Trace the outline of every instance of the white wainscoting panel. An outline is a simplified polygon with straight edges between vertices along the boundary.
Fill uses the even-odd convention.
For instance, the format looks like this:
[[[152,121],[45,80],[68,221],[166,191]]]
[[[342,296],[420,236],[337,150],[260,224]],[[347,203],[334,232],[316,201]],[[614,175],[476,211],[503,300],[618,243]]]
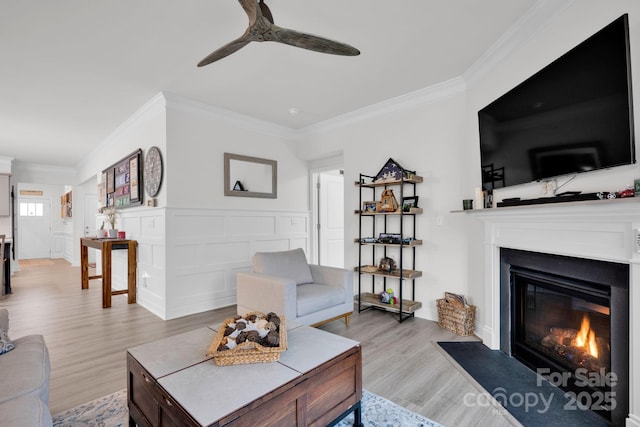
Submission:
[[[309,252],[310,212],[272,211],[249,211],[166,208],[166,298],[163,318],[170,319],[231,305],[236,303],[236,272],[251,270],[251,258],[256,251],[276,251],[301,248]]]

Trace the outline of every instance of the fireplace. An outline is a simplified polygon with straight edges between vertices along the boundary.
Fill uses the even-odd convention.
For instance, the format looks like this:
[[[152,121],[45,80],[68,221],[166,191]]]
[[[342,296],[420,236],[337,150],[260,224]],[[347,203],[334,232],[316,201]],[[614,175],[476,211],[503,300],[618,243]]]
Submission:
[[[629,340],[629,265],[528,251],[500,248],[501,318],[501,349],[567,392],[579,408],[592,410],[615,425],[623,425],[628,412]]]

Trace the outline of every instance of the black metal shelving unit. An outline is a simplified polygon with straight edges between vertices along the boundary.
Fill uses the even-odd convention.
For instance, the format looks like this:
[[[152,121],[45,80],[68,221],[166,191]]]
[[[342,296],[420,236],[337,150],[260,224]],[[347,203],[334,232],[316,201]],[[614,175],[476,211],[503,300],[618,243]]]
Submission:
[[[412,172],[404,170],[401,179],[375,181],[375,177],[361,173],[355,185],[359,187],[359,209],[355,211],[359,218],[358,238],[354,241],[359,245],[358,264],[355,269],[358,274],[358,310],[380,309],[397,313],[399,322],[415,316],[415,311],[423,305],[415,299],[415,280],[423,275],[416,268],[416,248],[423,243],[415,237],[416,223],[416,215],[421,214],[423,209],[415,207],[405,212],[401,203],[404,197],[416,196],[416,186],[424,180]],[[366,201],[376,201],[385,189],[399,189],[399,210],[388,212],[365,211],[362,204]],[[382,291],[387,290],[387,280],[398,280],[397,303],[393,305],[381,302],[380,292],[376,293],[376,277],[382,277]],[[379,258],[389,256],[392,252],[398,256],[397,269],[389,272],[377,268]],[[377,241],[378,229],[383,233],[400,233],[400,243],[389,243]],[[371,292],[363,292],[363,282],[367,276],[371,276]],[[363,254],[364,247],[371,247],[371,264],[366,264],[365,257],[369,254]],[[370,238],[363,237],[364,228],[373,232]],[[405,299],[405,287],[410,285],[410,299]],[[370,191],[371,199],[363,199],[363,193]],[[415,234],[410,237],[409,232]]]

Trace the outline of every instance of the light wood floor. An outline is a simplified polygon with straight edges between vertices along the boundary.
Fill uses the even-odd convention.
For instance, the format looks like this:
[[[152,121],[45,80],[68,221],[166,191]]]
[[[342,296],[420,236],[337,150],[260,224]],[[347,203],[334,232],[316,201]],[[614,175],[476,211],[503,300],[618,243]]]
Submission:
[[[228,307],[165,322],[137,304],[126,304],[126,295],[114,295],[111,309],[101,309],[101,286],[99,281],[92,281],[87,291],[80,288],[80,269],[58,259],[52,263],[34,263],[24,267],[12,277],[13,294],[0,298],[0,306],[8,308],[10,313],[10,338],[31,334],[43,334],[48,346],[51,359],[50,409],[53,414],[126,387],[126,348],[209,325],[214,325],[235,314],[235,306]],[[363,387],[446,426],[511,426],[514,420],[491,407],[467,404],[483,392],[443,354],[435,342],[472,339],[459,337],[438,327],[437,323],[418,318],[399,323],[392,315],[378,311],[368,311],[358,314],[356,309],[348,328],[341,320],[320,327],[325,330],[360,341],[363,349]]]

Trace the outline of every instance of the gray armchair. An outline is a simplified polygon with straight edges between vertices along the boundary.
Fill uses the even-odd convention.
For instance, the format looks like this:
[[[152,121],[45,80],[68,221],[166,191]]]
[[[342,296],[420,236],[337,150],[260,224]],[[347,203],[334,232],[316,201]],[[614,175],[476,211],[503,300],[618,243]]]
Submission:
[[[272,311],[286,316],[287,320],[307,325],[317,326],[343,317],[348,327],[349,317],[353,311],[353,272],[345,269],[308,264],[302,248],[289,251],[256,253],[253,258],[253,272],[237,272],[237,311],[240,316],[252,311],[259,311],[265,313]]]

